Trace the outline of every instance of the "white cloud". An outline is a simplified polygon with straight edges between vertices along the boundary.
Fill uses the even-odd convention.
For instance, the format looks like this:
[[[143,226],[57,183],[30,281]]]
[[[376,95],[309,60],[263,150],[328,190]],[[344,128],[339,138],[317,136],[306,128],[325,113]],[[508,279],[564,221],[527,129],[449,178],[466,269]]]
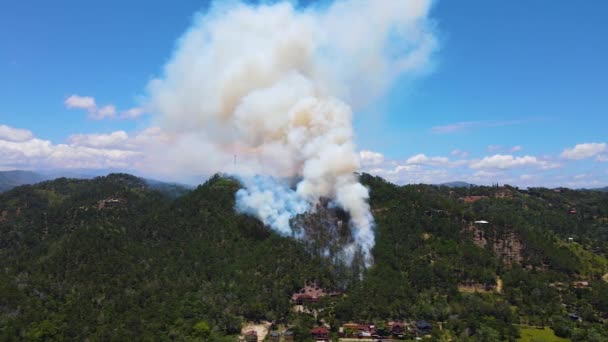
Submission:
[[[373,166],[378,165],[384,162],[384,155],[380,153],[375,152],[366,150],[359,151],[362,166]]]
[[[513,147],[510,149],[510,153],[511,151],[512,153],[521,151],[523,149],[522,146],[518,145]]]
[[[68,144],[55,144],[50,141],[37,138],[30,134],[21,134],[20,139],[11,139],[5,135],[0,135],[0,169],[21,168],[25,169],[46,168],[59,168],[63,169],[74,168],[132,168],[141,157],[141,152],[134,150],[127,150],[103,147],[102,139],[98,137],[97,146],[93,146],[94,138],[86,139],[82,136],[78,137],[74,136],[72,141]],[[8,131],[26,131],[8,127]],[[90,146],[85,146],[88,141]]]
[[[449,159],[446,157],[427,157],[426,155],[422,154],[418,154],[416,155],[411,157],[407,159],[406,164],[411,165],[444,165],[449,163]]]
[[[68,109],[83,109],[87,111],[89,119],[99,120],[115,118],[118,112],[116,108],[113,104],[108,104],[98,108],[95,98],[88,96],[72,95],[66,99],[64,103]],[[134,119],[140,117],[144,112],[143,108],[138,107],[134,107],[122,112],[121,113],[120,118],[125,119]]]
[[[0,140],[3,140],[16,142],[25,141],[30,139],[34,136],[31,131],[23,129],[18,129],[14,128],[4,125],[0,125]]]
[[[490,145],[487,147],[487,151],[491,152],[495,152],[500,150],[504,148],[503,147],[499,145]]]
[[[99,120],[107,118],[113,118],[116,114],[116,109],[114,105],[107,105],[97,110],[97,111],[93,117],[95,119]]]
[[[476,172],[472,175],[472,179],[488,181],[486,180],[490,179],[503,178],[504,176],[504,172],[496,171],[491,171],[481,170]]]
[[[140,107],[134,107],[122,112],[121,115],[122,118],[130,119],[134,119],[139,117],[144,114],[144,109]]]
[[[596,159],[597,161],[604,162],[608,162],[608,154],[606,155],[598,155]]]
[[[65,102],[66,107],[70,109],[76,108],[77,109],[85,109],[91,112],[95,112],[97,106],[94,98],[87,96],[72,95],[66,99]]]
[[[561,157],[566,159],[575,160],[579,160],[588,158],[593,157],[603,152],[607,151],[607,147],[606,143],[584,143],[582,144],[578,144],[572,148],[567,148],[561,153]]]
[[[537,167],[543,169],[558,168],[560,165],[549,161],[541,160],[535,157],[531,156],[515,157],[511,155],[505,155],[497,154],[497,155],[486,157],[480,160],[472,161],[470,165],[471,169],[508,169],[532,167]]]
[[[521,151],[523,149],[521,145],[514,146],[510,148],[502,145],[490,145],[487,147],[487,151],[495,153],[503,152],[508,151],[509,153],[513,153]]]
[[[117,131],[110,134],[79,134],[70,136],[68,140],[71,144],[76,145],[97,148],[113,148],[124,149],[129,139],[128,134],[123,131]]]
[[[514,120],[510,121],[466,121],[449,124],[445,125],[435,126],[431,128],[431,132],[437,134],[445,134],[454,133],[471,130],[471,129],[478,128],[500,127],[507,126],[522,124],[528,121],[525,120]]]
[[[461,149],[456,149],[449,153],[453,156],[461,157],[462,158],[467,158],[469,156],[469,152],[460,150]]]

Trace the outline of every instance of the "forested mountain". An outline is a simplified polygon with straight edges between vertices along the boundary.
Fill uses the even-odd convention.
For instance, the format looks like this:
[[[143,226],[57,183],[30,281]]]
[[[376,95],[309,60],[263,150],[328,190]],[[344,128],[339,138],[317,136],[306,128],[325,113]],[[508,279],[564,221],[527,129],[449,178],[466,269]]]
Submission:
[[[30,171],[16,170],[11,171],[0,171],[0,192],[5,191],[20,185],[28,184],[32,184],[37,183],[49,179],[49,178],[41,174]]]
[[[470,183],[459,181],[455,181],[453,182],[449,182],[440,184],[440,186],[455,187],[472,187],[476,185]]]
[[[0,194],[0,341],[117,340],[234,341],[245,322],[270,321],[277,326],[290,327],[298,341],[310,341],[309,329],[325,322],[335,336],[340,325],[349,321],[364,322],[410,321],[426,320],[432,323],[432,340],[473,341],[515,341],[526,326],[549,326],[558,335],[577,341],[605,341],[608,337],[608,284],[601,277],[608,272],[608,194],[594,191],[477,187],[455,188],[425,185],[396,186],[376,177],[362,175],[362,182],[371,189],[371,205],[377,224],[373,266],[367,269],[354,267],[326,257],[327,238],[320,232],[307,242],[277,235],[257,220],[234,212],[234,194],[240,185],[231,178],[216,176],[192,191],[161,192],[142,179],[120,173],[88,180],[61,179],[19,187]],[[304,305],[309,309],[295,313],[290,299],[306,282],[314,282],[323,288],[345,294]],[[299,224],[322,231],[327,221],[349,217],[319,213],[297,218]]]

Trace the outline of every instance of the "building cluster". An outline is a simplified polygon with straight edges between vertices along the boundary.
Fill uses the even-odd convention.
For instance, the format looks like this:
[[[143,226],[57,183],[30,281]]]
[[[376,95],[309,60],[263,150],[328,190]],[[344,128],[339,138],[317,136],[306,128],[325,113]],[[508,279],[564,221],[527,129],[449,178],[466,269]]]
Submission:
[[[294,342],[294,333],[290,330],[286,330],[281,332],[274,330],[268,333],[266,337],[263,341],[276,342]],[[254,330],[250,330],[245,333],[239,340],[245,342],[257,342],[262,341],[262,336],[258,336],[258,332]]]
[[[344,323],[338,330],[338,334],[339,338],[350,339],[371,339],[375,340],[394,339],[401,339],[416,336],[422,336],[431,334],[433,327],[429,322],[423,320],[416,322],[411,322],[391,321],[381,327],[374,324],[362,323]],[[310,330],[312,339],[316,341],[330,341],[331,339],[328,327],[316,327]]]
[[[298,291],[292,295],[291,300],[293,304],[300,305],[304,305],[319,302],[322,298],[327,297],[337,297],[342,295],[342,292],[332,291],[327,291],[323,288],[319,286],[316,282],[306,283],[305,286]]]

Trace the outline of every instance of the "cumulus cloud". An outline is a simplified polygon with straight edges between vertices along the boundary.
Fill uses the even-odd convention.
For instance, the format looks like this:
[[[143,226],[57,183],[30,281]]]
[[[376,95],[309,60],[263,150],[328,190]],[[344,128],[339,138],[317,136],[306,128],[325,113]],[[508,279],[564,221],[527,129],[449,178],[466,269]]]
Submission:
[[[463,158],[467,158],[469,156],[469,152],[460,150],[461,149],[455,149],[449,154],[452,156]]]
[[[522,146],[518,145],[513,147],[510,150],[511,153],[518,152],[522,150],[523,149]]]
[[[82,109],[87,111],[89,119],[96,120],[111,119],[117,117],[118,112],[116,106],[112,104],[108,104],[101,107],[98,106],[94,97],[89,96],[71,95],[63,102],[68,109]],[[125,119],[135,119],[143,115],[145,111],[140,107],[134,107],[120,113],[120,118]]]
[[[72,95],[67,98],[64,102],[67,108],[72,109],[76,108],[77,109],[85,109],[90,112],[95,112],[97,107],[94,97],[86,96]]]
[[[108,134],[78,134],[70,136],[68,140],[71,144],[76,145],[97,148],[110,148],[125,149],[129,138],[128,134],[124,131],[118,131]]]
[[[33,135],[31,131],[23,129],[19,129],[10,127],[5,125],[0,125],[0,140],[15,142],[19,142],[26,141],[32,139]]]
[[[115,117],[116,113],[116,109],[114,105],[107,105],[98,109],[96,112],[91,115],[92,118],[96,120],[101,120],[107,118],[111,118]]]
[[[567,159],[574,160],[578,160],[590,158],[598,155],[602,153],[607,151],[607,143],[584,143],[582,144],[578,144],[571,148],[567,148],[561,153],[561,157]]]
[[[122,118],[131,119],[133,119],[138,118],[144,114],[144,109],[140,107],[134,107],[122,112],[121,115]]]
[[[366,150],[363,150],[359,152],[359,154],[362,166],[366,167],[367,166],[373,166],[381,164],[384,162],[384,155],[380,153]]]
[[[422,154],[418,154],[416,155],[411,157],[407,159],[406,164],[411,165],[445,165],[449,163],[449,159],[446,157],[427,157],[426,155]]]
[[[26,169],[43,168],[60,168],[64,169],[71,168],[129,168],[133,167],[142,154],[138,151],[104,148],[81,144],[77,141],[73,141],[68,144],[55,144],[50,141],[37,138],[30,134],[29,136],[23,135],[21,139],[7,139],[5,135],[0,136],[0,167],[4,169],[11,168],[22,168]],[[16,129],[8,127],[11,131]]]
[[[541,160],[536,157],[532,156],[515,157],[511,155],[504,155],[498,154],[493,156],[485,157],[480,160],[472,161],[470,165],[471,169],[508,169],[532,167],[537,167],[543,169],[558,168],[559,164],[544,160]]]

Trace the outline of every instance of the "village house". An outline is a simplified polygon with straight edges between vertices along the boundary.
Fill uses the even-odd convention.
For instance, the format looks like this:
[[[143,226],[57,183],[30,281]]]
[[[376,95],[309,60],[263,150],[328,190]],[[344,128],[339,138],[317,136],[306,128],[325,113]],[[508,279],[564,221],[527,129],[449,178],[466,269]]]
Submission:
[[[349,323],[344,323],[339,330],[339,336],[343,338],[359,338],[376,336],[377,332],[374,325],[367,324]]]
[[[288,331],[283,332],[283,341],[287,342],[291,342],[294,341],[294,336],[293,332],[288,330]]]
[[[312,338],[316,341],[330,341],[329,332],[329,330],[325,327],[316,327],[312,329],[311,330],[311,334]]]
[[[291,301],[297,305],[303,305],[320,301],[324,297],[336,297],[342,294],[339,292],[327,292],[315,282],[306,284],[302,289],[292,295]]]
[[[389,322],[387,328],[391,335],[398,338],[403,338],[405,332],[405,328],[406,328],[405,324],[401,322]]]
[[[590,287],[590,285],[588,281],[577,281],[573,283],[573,286],[578,289],[585,289]]]
[[[427,335],[431,333],[432,331],[432,325],[428,322],[424,320],[420,321],[419,320],[416,324],[417,333],[421,335]]]
[[[280,336],[281,336],[280,332],[276,331],[271,331],[268,336],[268,341],[273,342],[279,342],[280,340]]]

